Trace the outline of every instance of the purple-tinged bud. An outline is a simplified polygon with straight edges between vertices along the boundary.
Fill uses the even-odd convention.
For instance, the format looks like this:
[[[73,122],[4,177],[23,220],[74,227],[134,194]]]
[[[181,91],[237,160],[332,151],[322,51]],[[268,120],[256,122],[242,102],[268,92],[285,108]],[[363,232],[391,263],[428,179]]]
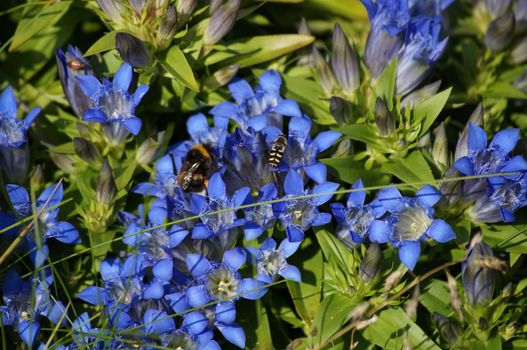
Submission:
[[[448,142],[446,134],[446,129],[443,121],[435,131],[435,137],[432,149],[432,157],[436,164],[445,169],[449,167],[450,164],[449,159],[449,155]]]
[[[124,62],[125,62],[134,67],[145,67],[150,66],[151,62],[151,56],[148,48],[146,44],[139,39],[127,33],[123,32],[117,32],[115,39],[116,48]]]
[[[524,33],[527,29],[527,0],[518,0],[515,5],[514,13],[515,17],[515,21],[516,31],[518,33]]]
[[[109,0],[95,0],[101,9],[111,21],[118,24],[123,21],[123,15],[126,11],[125,7],[121,1]]]
[[[416,105],[433,96],[438,92],[442,81],[436,81],[413,91],[404,98],[401,102],[401,107],[407,107],[411,109]]]
[[[222,39],[233,27],[240,7],[241,1],[239,0],[230,0],[216,7],[212,14],[212,16],[206,29],[204,35],[204,54],[207,54],[212,48],[212,46]]]
[[[76,77],[84,75],[93,75],[93,71],[90,65],[84,58],[82,53],[76,48],[70,45],[69,44],[65,53],[60,49],[56,50],[57,67],[60,81],[67,99],[73,111],[79,118],[83,117],[85,111],[93,106],[91,100],[81,91]]]
[[[524,37],[515,45],[511,53],[510,59],[513,64],[518,65],[524,63],[527,59],[527,37]]]
[[[460,328],[459,328],[458,324],[452,321],[445,316],[437,312],[433,312],[433,317],[434,323],[440,334],[441,338],[447,342],[448,344],[452,344],[456,343],[459,338],[461,334]]]
[[[204,89],[211,91],[217,90],[219,88],[228,84],[237,73],[240,67],[237,63],[220,69],[212,74],[211,76],[206,78],[203,84]]]
[[[165,48],[169,46],[176,32],[181,19],[178,16],[176,10],[174,6],[170,6],[167,11],[163,16],[159,30],[160,37],[160,41],[158,44],[161,48]]]
[[[514,81],[513,85],[518,89],[521,90],[526,93],[527,93],[527,71],[523,73]]]
[[[110,204],[114,201],[117,190],[111,167],[110,166],[107,160],[105,160],[97,178],[96,189],[96,202],[103,204]]]
[[[11,147],[0,145],[0,168],[3,173],[5,183],[22,184],[25,182],[29,168],[29,162],[30,160],[28,143],[25,143],[19,147]]]
[[[463,130],[459,136],[454,156],[454,162],[463,157],[468,156],[468,135],[469,127],[471,123],[481,126],[483,122],[483,115],[484,111],[481,103],[479,103],[474,110],[468,120]]]
[[[350,102],[340,97],[332,96],[330,99],[330,112],[333,116],[338,124],[350,124],[354,121],[353,112],[352,106]]]
[[[333,31],[332,46],[332,69],[335,76],[341,87],[346,94],[350,94],[360,86],[360,74],[358,57],[355,51],[350,44],[340,25],[336,24]]]
[[[93,166],[99,165],[102,161],[102,157],[100,153],[94,144],[88,140],[80,137],[75,137],[73,140],[74,149],[76,153],[80,158],[88,163]]]
[[[197,0],[178,0],[176,3],[176,10],[178,18],[178,26],[180,27],[185,23],[186,23],[192,14],[197,4]]]
[[[486,243],[481,241],[471,245],[462,265],[462,277],[463,285],[468,302],[473,306],[478,305],[483,305],[487,304],[492,300],[494,292],[496,276],[495,275],[495,271],[484,264],[485,259],[489,257],[494,257],[492,250]]]
[[[371,282],[379,276],[381,270],[383,257],[382,251],[379,244],[373,242],[368,248],[360,264],[359,271],[359,276],[363,281],[367,282]]]
[[[492,19],[495,19],[503,15],[507,12],[509,11],[512,1],[513,0],[485,0],[485,4],[488,11]]]
[[[395,130],[396,126],[396,122],[394,116],[389,110],[385,103],[381,98],[377,97],[375,104],[375,108],[374,112],[375,116],[375,122],[380,136],[385,137],[392,135]]]
[[[313,45],[312,52],[313,65],[317,74],[318,79],[323,88],[328,95],[332,95],[333,92],[336,85],[336,81],[334,76],[331,70],[327,64],[325,60],[317,49]]]
[[[513,13],[508,13],[492,21],[489,26],[485,35],[485,43],[488,48],[492,51],[500,51],[507,47],[510,43],[514,34],[515,20]]]
[[[137,163],[144,167],[147,166],[160,156],[161,146],[163,145],[165,137],[165,131],[162,131],[157,134],[157,140],[151,137],[147,139],[141,144],[136,153],[135,160],[136,158]]]
[[[80,168],[79,170],[75,164],[75,158],[73,155],[62,153],[56,153],[50,150],[49,154],[50,158],[55,164],[59,168],[66,173],[72,174],[76,174],[82,170]]]
[[[307,47],[301,48],[297,53],[299,57],[298,64],[298,65],[313,66],[313,61],[311,48],[309,46]],[[312,34],[308,24],[305,18],[303,16],[300,22],[298,30],[298,34],[310,36]]]

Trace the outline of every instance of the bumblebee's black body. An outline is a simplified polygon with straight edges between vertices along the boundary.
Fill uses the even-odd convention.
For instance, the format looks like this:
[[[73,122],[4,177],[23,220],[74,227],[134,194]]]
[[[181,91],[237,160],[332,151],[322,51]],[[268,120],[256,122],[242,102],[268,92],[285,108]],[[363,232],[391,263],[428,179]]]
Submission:
[[[199,144],[192,147],[187,154],[182,168],[177,177],[178,186],[185,192],[200,192],[206,189],[209,177],[211,176],[214,171],[214,162],[212,158],[212,153],[210,149],[207,145]]]
[[[281,135],[274,140],[270,150],[269,153],[269,163],[272,168],[277,168],[284,154],[287,147],[287,139],[285,136]]]

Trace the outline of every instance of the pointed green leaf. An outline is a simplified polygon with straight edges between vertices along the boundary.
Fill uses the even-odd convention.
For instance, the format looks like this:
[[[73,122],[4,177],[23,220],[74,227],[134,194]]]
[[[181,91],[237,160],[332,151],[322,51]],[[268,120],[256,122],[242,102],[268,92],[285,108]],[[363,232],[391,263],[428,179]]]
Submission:
[[[405,158],[396,160],[383,164],[381,170],[387,174],[392,174],[397,177],[405,183],[422,182],[434,182],[434,177],[429,166],[421,152],[417,150],[412,152]],[[415,187],[422,187],[421,183]]]
[[[365,186],[381,185],[385,185],[389,183],[391,177],[382,173],[379,169],[366,169],[363,162],[354,160],[353,156],[347,156],[349,157],[320,159],[320,161],[328,166],[328,171],[336,176],[340,180],[350,184],[355,183],[358,179],[362,179]]]
[[[157,55],[156,56],[162,66],[166,71],[170,75],[175,79],[176,79],[189,88],[194,91],[199,92],[200,87],[194,76],[193,71],[188,61],[183,52],[178,46],[173,46],[166,51]]]
[[[448,88],[431,97],[419,104],[414,107],[413,114],[413,124],[422,124],[419,134],[420,137],[429,129],[435,120],[439,115],[443,109],[447,102],[451,92],[453,88]]]
[[[115,42],[115,38],[117,33],[116,31],[112,31],[105,34],[100,38],[88,49],[84,55],[84,56],[88,56],[107,51],[114,49],[116,47]]]

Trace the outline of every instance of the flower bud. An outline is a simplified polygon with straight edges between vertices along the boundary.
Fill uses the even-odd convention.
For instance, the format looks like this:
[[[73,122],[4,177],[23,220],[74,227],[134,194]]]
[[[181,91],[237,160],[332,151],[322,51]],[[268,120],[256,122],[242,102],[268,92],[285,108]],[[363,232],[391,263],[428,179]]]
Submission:
[[[519,41],[514,47],[511,53],[511,54],[510,58],[512,63],[516,65],[524,63],[527,59],[527,37],[525,37]]]
[[[491,248],[485,243],[481,241],[473,245],[469,250],[462,265],[462,277],[465,294],[469,303],[474,306],[487,304],[492,300],[495,286],[495,280],[496,278],[494,270],[486,266],[482,263],[486,258],[494,256]]]
[[[471,123],[481,126],[483,122],[483,107],[481,103],[479,103],[474,110],[468,120],[463,130],[459,136],[455,151],[454,160],[455,161],[463,157],[468,155],[468,133],[469,127]]]
[[[395,124],[395,120],[392,114],[388,109],[388,108],[384,102],[381,98],[377,97],[375,105],[375,111],[374,109],[375,116],[375,120],[379,134],[384,137],[388,137],[388,136],[392,135],[395,130],[396,125]]]
[[[95,166],[101,163],[102,159],[101,154],[93,143],[86,139],[78,137],[73,138],[73,143],[75,151],[79,157],[91,165]]]
[[[204,88],[209,89],[207,90],[213,91],[229,83],[232,79],[237,73],[240,67],[237,63],[220,69],[213,73],[210,77],[206,78],[203,84]]]
[[[350,124],[354,121],[352,107],[351,103],[346,100],[336,96],[332,96],[330,99],[330,112],[333,116],[338,124]]]
[[[332,69],[335,76],[341,87],[346,94],[350,94],[360,86],[360,78],[359,63],[357,55],[355,51],[350,44],[348,39],[338,24],[336,24],[334,28],[332,42]]]
[[[178,0],[176,3],[176,9],[178,20],[178,26],[180,27],[186,23],[192,14],[197,4],[197,0]]]
[[[461,332],[458,325],[443,315],[437,312],[434,312],[433,315],[434,324],[439,331],[441,338],[445,340],[449,344],[453,344],[460,338]]]
[[[163,143],[165,135],[164,131],[158,133],[157,140],[151,137],[145,140],[138,149],[135,158],[138,164],[144,167],[152,163],[160,154],[160,149]]]
[[[29,163],[30,159],[29,154],[29,147],[26,143],[19,147],[11,147],[0,145],[0,169],[3,173],[5,182],[16,184],[22,184],[25,182],[29,168]]]
[[[211,50],[212,46],[224,37],[233,27],[240,7],[241,1],[239,0],[230,0],[216,7],[212,14],[212,16],[204,34],[204,54],[207,54]]]
[[[503,15],[507,12],[509,11],[512,0],[485,0],[485,4],[488,11],[492,19],[498,18],[499,17]]]
[[[117,24],[121,23],[123,19],[122,15],[126,12],[126,9],[121,1],[109,0],[95,0],[101,9],[106,15],[110,20]]]
[[[66,173],[73,174],[77,173],[81,170],[77,168],[75,164],[75,160],[74,156],[68,154],[60,153],[56,153],[50,150],[49,154],[50,158],[55,164],[59,168]]]
[[[117,191],[116,186],[111,168],[107,160],[105,160],[97,178],[96,189],[96,202],[103,204],[108,204],[112,203],[115,197]]]
[[[485,35],[485,42],[487,47],[492,51],[500,51],[507,47],[511,41],[514,33],[514,29],[515,19],[513,13],[508,13],[493,21],[489,26]]]
[[[169,46],[178,28],[179,20],[176,10],[174,6],[170,6],[162,18],[159,30],[160,38],[158,44],[161,48],[165,48]]]
[[[129,64],[134,67],[145,67],[150,66],[151,62],[151,56],[147,46],[139,39],[127,33],[123,32],[117,32],[115,39],[116,48],[124,62]]]
[[[383,257],[381,249],[379,244],[375,243],[371,243],[366,252],[360,264],[359,271],[359,276],[364,282],[369,282],[375,279],[379,276],[381,270]]]
[[[441,167],[448,168],[449,164],[449,155],[448,142],[444,122],[442,122],[435,131],[435,136],[434,143],[432,149],[432,157],[437,164]]]
[[[518,0],[515,5],[514,13],[515,17],[515,22],[516,32],[522,34],[520,33],[524,33],[527,29],[527,0]]]
[[[328,95],[332,95],[336,82],[335,78],[331,70],[322,56],[318,50],[313,45],[312,51],[312,55],[313,65],[317,74],[318,79],[323,88]]]
[[[513,85],[517,88],[527,93],[527,71],[523,73],[514,81]]]
[[[57,68],[62,87],[68,101],[74,113],[80,118],[82,118],[86,110],[92,107],[92,101],[81,91],[76,77],[83,75],[94,75],[90,65],[84,58],[82,53],[76,48],[70,45],[65,52],[59,49],[56,52]]]
[[[30,186],[34,191],[38,193],[42,191],[44,189],[45,183],[45,178],[43,169],[41,165],[40,164],[35,167],[35,168],[33,172],[30,177],[31,186]]]

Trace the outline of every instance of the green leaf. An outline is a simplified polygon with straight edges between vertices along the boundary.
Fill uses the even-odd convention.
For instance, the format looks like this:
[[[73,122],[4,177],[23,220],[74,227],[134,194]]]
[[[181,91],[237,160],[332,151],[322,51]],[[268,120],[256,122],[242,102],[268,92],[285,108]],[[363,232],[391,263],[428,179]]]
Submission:
[[[357,304],[357,301],[344,294],[339,293],[330,295],[323,299],[319,311],[315,317],[311,331],[308,337],[308,348],[315,348],[323,343],[343,327],[343,326],[351,317],[351,312]]]
[[[439,115],[443,109],[447,102],[451,92],[453,88],[448,88],[429,98],[417,105],[415,107],[413,111],[413,125],[422,124],[419,134],[420,137],[429,129],[435,120]]]
[[[379,169],[366,169],[363,162],[354,160],[353,156],[346,156],[348,157],[336,158],[331,158],[321,159],[319,160],[330,168],[327,170],[337,176],[339,180],[352,184],[359,179],[362,179],[365,186],[382,185],[389,184],[391,177],[382,173]]]
[[[10,53],[14,51],[29,40],[41,32],[57,23],[70,7],[71,3],[72,2],[67,1],[63,2],[51,2],[45,5],[37,4],[28,4],[24,11],[22,18],[18,24],[9,49]]]
[[[373,127],[368,125],[360,124],[355,124],[351,125],[347,125],[336,128],[333,129],[340,132],[346,135],[348,135],[351,139],[365,143],[384,153],[390,153],[391,149],[382,145],[379,141],[379,136]]]
[[[527,227],[524,218],[518,218],[518,220],[514,225],[506,224],[484,225],[480,225],[486,242],[494,249],[514,253],[527,254]]]
[[[496,336],[496,337],[490,339],[486,341],[472,340],[469,344],[469,350],[501,350],[502,348],[502,342],[500,336]]]
[[[502,81],[498,81],[491,85],[485,92],[485,97],[490,98],[496,98],[517,99],[527,99],[527,94],[519,89],[515,88],[511,83]]]
[[[178,46],[173,46],[164,52],[156,55],[157,58],[162,66],[172,78],[176,79],[189,88],[194,91],[199,92],[200,87],[194,76],[192,68],[190,66],[188,61],[183,52]]]
[[[382,165],[381,170],[387,174],[392,174],[401,180],[406,183],[423,182],[428,182],[432,183],[434,181],[434,177],[430,168],[424,157],[420,151],[417,150],[412,152],[405,158],[391,161]],[[415,186],[416,187],[422,187],[422,184]]]
[[[297,101],[301,106],[303,111],[311,117],[315,123],[322,125],[328,125],[335,124],[335,120],[329,111],[329,99],[321,97],[325,95],[325,93],[320,84],[304,76],[290,76],[286,74],[283,77],[285,84],[284,97]]]
[[[406,337],[413,350],[440,350],[441,348],[428,337],[418,325],[414,323],[402,309],[398,308],[393,308],[381,312],[378,316],[377,321],[365,329],[362,334],[368,341],[377,345],[386,350],[399,350],[402,348],[404,339]]]
[[[282,34],[278,35],[270,35],[256,36],[249,38],[241,39],[227,43],[224,50],[220,51],[216,51],[207,56],[204,63],[208,66],[218,64],[222,66],[227,66],[233,64],[239,64],[241,68],[247,67],[267,61],[281,56],[311,44],[314,40],[314,36],[295,34]]]
[[[390,110],[393,109],[393,99],[395,92],[396,79],[397,71],[397,59],[394,59],[385,69],[378,81],[375,90],[377,96],[382,98],[387,105]]]
[[[273,347],[271,332],[267,312],[261,300],[257,300],[255,301],[244,301],[239,304],[240,316],[238,318],[240,325],[244,328],[247,339],[246,346],[251,349],[272,349]]]
[[[107,51],[114,49],[115,49],[116,45],[115,44],[115,38],[117,33],[116,31],[112,31],[105,34],[100,38],[88,49],[84,55],[84,56],[88,56]]]
[[[299,283],[288,280],[287,285],[297,312],[306,325],[310,327],[315,316],[319,308],[321,295],[323,272],[323,257],[318,245],[314,241],[312,237],[307,236],[297,253],[290,258],[289,262],[300,269],[303,282]]]
[[[354,21],[361,20],[365,22],[367,21],[367,14],[364,6],[357,0],[349,0],[345,1],[339,0],[306,0],[305,2],[308,4],[312,4],[313,6],[323,10],[325,12],[329,12],[335,15],[345,17]]]
[[[438,312],[446,316],[447,316],[453,311],[450,307],[450,295],[448,287],[446,282],[435,279],[428,283],[422,292],[420,299],[421,304],[431,313]]]

